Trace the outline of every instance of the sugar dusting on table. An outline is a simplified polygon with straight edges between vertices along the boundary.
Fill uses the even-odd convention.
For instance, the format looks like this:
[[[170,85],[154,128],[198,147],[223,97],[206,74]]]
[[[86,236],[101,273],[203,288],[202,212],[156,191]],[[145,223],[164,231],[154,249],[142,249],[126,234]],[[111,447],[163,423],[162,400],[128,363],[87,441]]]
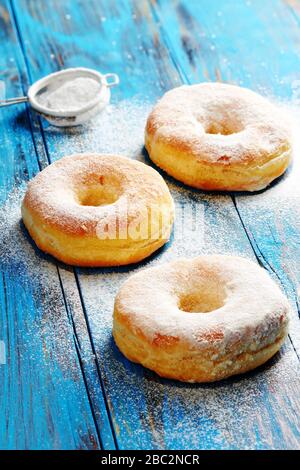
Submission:
[[[30,239],[21,221],[21,213],[20,208],[22,199],[25,192],[25,184],[11,192],[5,203],[0,209],[0,264],[4,279],[8,277],[15,287],[15,295],[21,295],[26,299],[26,303],[23,307],[22,320],[27,326],[27,334],[23,339],[23,354],[36,364],[40,361],[41,345],[46,361],[50,356],[55,357],[61,369],[62,375],[67,374],[73,375],[75,380],[78,372],[70,357],[64,352],[72,347],[73,339],[70,331],[59,281],[55,263],[39,252]],[[49,366],[54,363],[49,360]]]
[[[203,253],[217,252],[242,254],[247,240],[235,210],[228,196],[205,194],[185,187],[166,177],[176,204],[177,219],[173,238],[166,248],[141,265],[120,269],[110,269],[80,270],[80,282],[102,376],[107,388],[114,411],[116,428],[126,429],[128,416],[146,423],[134,432],[134,441],[137,448],[143,440],[143,434],[151,428],[153,445],[157,448],[172,448],[172,442],[189,443],[189,448],[199,448],[200,436],[203,447],[210,448],[218,444],[220,448],[244,448],[244,442],[251,442],[252,447],[274,447],[274,436],[268,431],[281,403],[288,399],[293,410],[299,406],[297,399],[288,394],[286,383],[296,391],[299,386],[299,362],[289,342],[275,359],[255,372],[214,385],[190,385],[161,380],[154,374],[128,362],[117,350],[111,339],[112,314],[114,297],[121,284],[131,273],[148,266],[171,260],[179,256],[191,257]],[[43,338],[45,345],[44,360],[48,361],[50,353],[64,373],[77,373],[68,353],[73,346],[74,327],[84,363],[90,369],[94,364],[94,357],[90,345],[83,313],[72,268],[60,266],[59,270],[66,297],[71,300],[75,327],[69,321],[63,302],[61,287],[58,281],[56,263],[34,248],[20,222],[20,205],[25,186],[13,190],[0,212],[0,246],[4,248],[0,252],[0,262],[5,273],[13,278],[36,302],[36,318],[30,329],[28,348],[36,335]],[[142,152],[144,124],[150,107],[146,103],[125,101],[117,105],[110,106],[87,127],[69,131],[66,136],[61,130],[50,127],[46,129],[54,152],[60,157],[67,153],[94,151],[126,154],[131,157],[150,163]],[[295,184],[291,191],[288,180],[294,177],[292,171],[290,176],[263,193],[239,197],[238,205],[252,212],[253,221],[260,217],[272,217],[280,211],[280,215],[284,220],[294,210],[299,193]],[[297,413],[290,413],[283,424],[287,429],[297,425]],[[164,423],[173,428],[173,436],[164,436]],[[296,322],[293,331],[293,339],[300,336]],[[295,448],[299,445],[291,435],[290,442]],[[258,442],[257,429],[261,430]],[[252,412],[259,409],[260,415]],[[139,403],[145,403],[142,410]],[[247,421],[247,431],[243,425]],[[273,407],[276,400],[278,408]]]

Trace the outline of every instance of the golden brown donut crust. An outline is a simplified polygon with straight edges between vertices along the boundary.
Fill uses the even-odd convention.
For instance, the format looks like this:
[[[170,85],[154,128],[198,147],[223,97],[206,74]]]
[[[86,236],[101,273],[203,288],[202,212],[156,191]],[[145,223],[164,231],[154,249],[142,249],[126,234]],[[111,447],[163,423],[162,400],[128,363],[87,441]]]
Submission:
[[[289,124],[277,107],[261,96],[247,89],[231,85],[216,83],[202,83],[202,84],[178,87],[166,93],[153,109],[148,118],[145,133],[145,145],[151,159],[170,175],[186,184],[197,188],[209,190],[253,191],[263,189],[272,181],[284,173],[290,162],[292,153],[291,134]]]
[[[212,255],[198,257],[194,259],[183,259],[153,268],[146,269],[132,276],[123,284],[115,300],[113,334],[117,346],[128,359],[141,364],[163,377],[189,382],[208,382],[220,380],[233,375],[249,371],[264,363],[278,351],[287,336],[289,306],[288,301],[274,282],[263,269],[256,264],[243,258],[233,256]]]
[[[66,156],[52,164],[40,173],[30,182],[22,204],[22,215],[24,223],[38,247],[47,253],[68,264],[80,266],[115,266],[138,262],[150,255],[169,240],[174,216],[174,203],[167,186],[162,177],[150,167],[140,162],[122,156],[90,154]],[[100,229],[106,231],[108,226],[112,228],[112,237],[99,237]],[[139,226],[144,227],[144,231],[139,234],[138,230]]]

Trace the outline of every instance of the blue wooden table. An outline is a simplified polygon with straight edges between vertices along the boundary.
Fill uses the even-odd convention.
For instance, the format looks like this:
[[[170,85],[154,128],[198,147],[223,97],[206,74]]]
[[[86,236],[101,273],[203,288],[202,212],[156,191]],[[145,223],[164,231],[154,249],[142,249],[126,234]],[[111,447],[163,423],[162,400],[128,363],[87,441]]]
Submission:
[[[246,86],[296,108],[300,103],[300,0],[181,0],[0,0],[0,91],[8,97],[24,94],[32,82],[53,71],[72,66],[83,66],[120,74],[121,85],[113,91],[112,106],[85,129],[63,132],[51,127],[25,105],[1,110],[0,115],[0,342],[0,449],[300,449],[300,405],[299,382],[300,328],[298,313],[298,290],[300,277],[299,200],[297,162],[287,175],[267,190],[258,194],[214,195],[184,188],[170,178],[166,178],[177,204],[177,210],[189,207],[198,215],[198,242],[187,243],[175,234],[166,248],[140,266],[113,270],[71,269],[42,254],[33,246],[20,222],[19,205],[26,182],[51,162],[67,154],[80,151],[102,151],[119,152],[150,163],[142,149],[144,122],[151,105],[167,90],[182,83],[219,80]],[[160,379],[154,374],[125,360],[111,340],[111,316],[114,296],[121,283],[135,270],[179,256],[211,252],[238,253],[258,261],[281,286],[288,296],[293,307],[290,335],[281,352],[266,365],[251,373],[212,385],[188,385]]]

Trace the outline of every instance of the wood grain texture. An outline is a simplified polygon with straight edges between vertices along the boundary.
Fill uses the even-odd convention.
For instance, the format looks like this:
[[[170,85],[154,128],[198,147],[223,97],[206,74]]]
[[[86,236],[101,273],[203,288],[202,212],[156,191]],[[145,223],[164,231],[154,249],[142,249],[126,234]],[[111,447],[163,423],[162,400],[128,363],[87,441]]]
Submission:
[[[111,316],[114,294],[128,275],[146,265],[165,261],[177,256],[191,256],[200,253],[219,252],[238,253],[258,260],[280,279],[294,302],[295,248],[299,231],[293,222],[276,224],[279,214],[269,210],[267,196],[257,197],[253,210],[253,198],[206,194],[188,189],[166,177],[179,211],[180,205],[194,209],[187,222],[199,222],[195,214],[203,217],[196,229],[197,242],[192,243],[175,235],[166,249],[139,266],[117,270],[71,270],[59,265],[53,281],[58,283],[64,304],[64,314],[69,321],[66,329],[73,338],[77,357],[79,383],[87,386],[90,414],[101,443],[104,448],[225,448],[299,448],[299,442],[299,362],[291,341],[269,364],[255,372],[214,385],[186,385],[159,379],[153,374],[125,360],[113,344],[111,337]],[[2,21],[6,30],[2,56],[11,75],[9,37],[13,35],[19,65],[17,86],[26,88],[28,83],[62,67],[85,66],[120,74],[121,84],[113,93],[113,102],[132,110],[132,103],[154,101],[168,89],[183,82],[220,79],[249,86],[260,91],[268,90],[278,96],[289,96],[289,81],[295,76],[291,62],[296,59],[295,49],[292,45],[298,35],[294,9],[276,1],[277,14],[287,13],[282,21],[278,16],[276,32],[267,13],[272,9],[268,1],[261,8],[261,2],[230,2],[211,1],[195,2],[101,1],[17,0],[7,3],[2,1]],[[136,124],[141,136],[132,144],[122,136],[124,121],[118,124],[118,116],[112,116],[116,133],[101,134],[101,122],[88,131],[87,138],[75,132],[58,132],[31,114],[25,117],[23,131],[18,125],[13,132],[5,117],[4,132],[11,133],[4,149],[11,154],[16,133],[24,141],[15,158],[18,162],[22,151],[32,174],[32,155],[37,156],[41,168],[65,154],[83,150],[104,151],[108,145],[127,152],[150,164],[145,154],[141,152],[143,120],[145,116],[141,113],[141,123]],[[62,423],[68,430],[74,425],[74,437],[83,419],[77,409],[70,418],[66,415],[54,417],[44,441],[48,447],[54,446],[54,431]],[[29,177],[18,170],[18,181],[11,164],[7,164],[7,184],[10,188]],[[299,329],[295,315],[291,339],[296,347]],[[67,385],[63,382],[63,392],[53,384],[54,404],[57,393],[67,394]],[[276,52],[284,39],[285,52],[279,61]],[[72,443],[66,432],[65,446],[79,447],[75,438]],[[11,428],[11,446],[16,446],[16,431]],[[70,400],[77,397],[70,379]],[[10,25],[15,21],[18,44]],[[3,295],[1,305],[5,312],[8,304]],[[38,448],[41,444],[34,434],[32,440]],[[82,393],[81,402],[87,405],[86,393]],[[4,405],[3,413],[9,413],[9,403]],[[31,308],[29,300],[23,314]],[[19,370],[24,375],[24,363]],[[15,387],[12,397],[20,390]],[[270,73],[274,78],[270,87]],[[12,326],[2,331],[11,332]]]
[[[26,268],[26,259],[23,266],[17,266],[12,258],[10,265],[1,266],[0,297],[1,312],[0,323],[0,339],[5,342],[7,363],[0,366],[1,395],[0,404],[0,449],[99,448],[100,444],[97,430],[90,406],[89,395],[82,375],[80,360],[74,339],[73,329],[69,321],[55,265],[48,267],[50,285],[43,285],[38,278],[29,277]],[[22,105],[18,108],[7,108],[1,111],[0,117],[1,133],[1,169],[0,173],[1,185],[0,197],[2,204],[11,190],[35,175],[42,165],[42,161],[38,161],[37,143],[32,137],[32,123],[26,106]],[[1,26],[1,47],[0,62],[1,78],[5,83],[7,97],[20,95],[27,89],[26,67],[18,42],[9,5],[1,0],[0,4]],[[45,307],[45,297],[49,298],[53,319]],[[56,292],[56,296],[51,300],[51,292]],[[5,246],[1,245],[0,249],[5,251]],[[56,330],[56,322],[61,327]],[[41,265],[46,261],[40,260]]]

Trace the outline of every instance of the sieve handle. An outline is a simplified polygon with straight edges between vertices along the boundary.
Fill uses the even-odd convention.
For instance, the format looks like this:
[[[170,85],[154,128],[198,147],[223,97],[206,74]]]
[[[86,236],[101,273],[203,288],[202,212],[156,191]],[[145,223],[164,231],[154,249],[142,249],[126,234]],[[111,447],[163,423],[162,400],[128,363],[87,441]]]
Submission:
[[[108,73],[103,76],[104,82],[104,84],[108,87],[112,87],[118,85],[120,81],[118,75],[114,73]]]
[[[12,98],[4,100],[0,100],[0,108],[3,107],[5,107],[17,104],[24,103],[28,102],[28,97],[26,96],[22,96],[24,97],[20,97]]]

